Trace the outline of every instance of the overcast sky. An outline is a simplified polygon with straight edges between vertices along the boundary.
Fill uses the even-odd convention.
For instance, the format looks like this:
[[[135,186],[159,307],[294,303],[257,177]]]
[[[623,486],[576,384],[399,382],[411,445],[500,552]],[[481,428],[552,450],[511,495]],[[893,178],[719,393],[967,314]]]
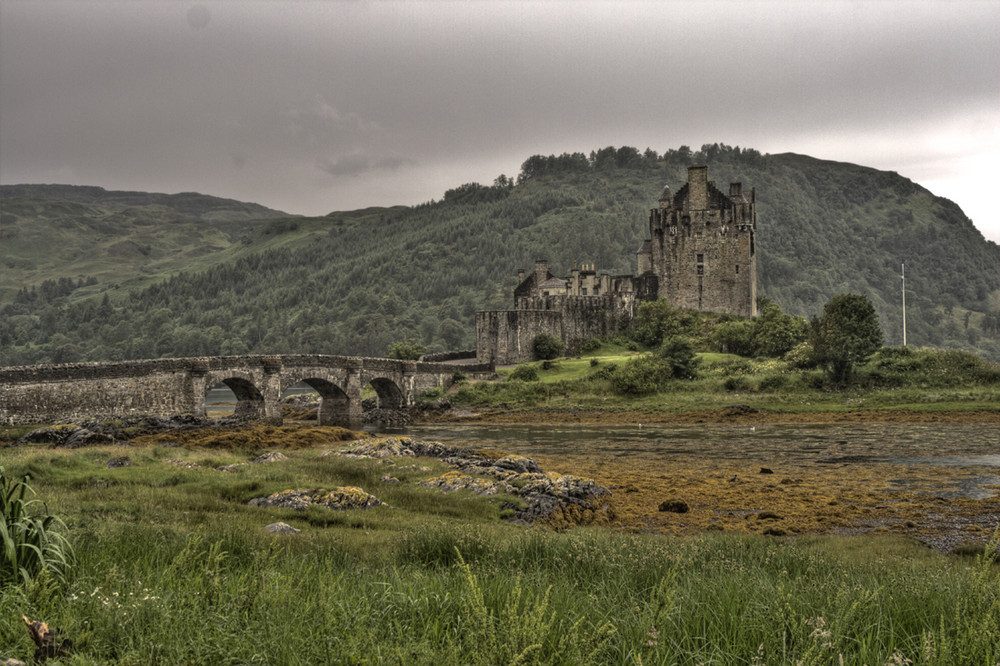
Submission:
[[[413,204],[440,197],[446,189],[471,181],[489,183],[502,172],[514,177],[527,156],[627,145],[658,150],[720,142],[772,153],[795,152],[893,170],[958,203],[988,238],[1000,242],[1000,215],[995,204],[1000,152],[1000,2],[517,2],[163,1],[3,0],[0,4],[0,182],[87,184],[159,192],[195,191],[264,204],[293,213],[318,214],[373,205]]]

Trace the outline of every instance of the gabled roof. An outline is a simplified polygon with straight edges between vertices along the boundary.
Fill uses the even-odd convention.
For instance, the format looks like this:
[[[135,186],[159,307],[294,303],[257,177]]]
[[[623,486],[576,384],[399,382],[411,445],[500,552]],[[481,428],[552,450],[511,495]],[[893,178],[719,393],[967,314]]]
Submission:
[[[541,283],[537,288],[549,288],[558,287],[563,288],[567,287],[568,283],[566,279],[553,277]]]

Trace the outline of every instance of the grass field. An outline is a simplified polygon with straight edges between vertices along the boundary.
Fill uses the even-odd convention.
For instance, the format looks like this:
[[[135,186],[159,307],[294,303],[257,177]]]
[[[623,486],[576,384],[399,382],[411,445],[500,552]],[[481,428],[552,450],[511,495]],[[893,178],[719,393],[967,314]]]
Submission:
[[[212,468],[249,460],[262,449],[259,443],[246,448],[119,447],[64,451],[35,446],[0,449],[8,475],[28,474],[40,500],[65,519],[77,560],[63,583],[43,576],[31,583],[0,589],[0,658],[28,658],[34,650],[19,616],[48,621],[75,643],[71,655],[48,663],[84,664],[275,664],[316,663],[347,664],[838,664],[994,664],[1000,657],[1000,575],[989,559],[940,555],[900,538],[803,537],[793,540],[721,533],[682,538],[578,528],[560,532],[502,522],[502,499],[422,488],[420,480],[443,470],[441,461],[411,458],[389,463],[321,455],[341,442],[286,449],[288,461],[241,466],[235,474]],[[390,505],[364,511],[264,509],[246,505],[248,499],[282,489],[357,485]],[[299,535],[273,535],[262,528],[278,520],[303,530]],[[108,469],[107,459],[128,455],[132,466]],[[380,483],[387,471],[401,482]]]

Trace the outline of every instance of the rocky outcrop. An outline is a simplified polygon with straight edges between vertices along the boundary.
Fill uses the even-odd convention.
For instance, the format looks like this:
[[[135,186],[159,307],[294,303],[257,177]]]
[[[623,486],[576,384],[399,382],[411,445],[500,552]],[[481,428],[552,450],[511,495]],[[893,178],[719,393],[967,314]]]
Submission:
[[[14,446],[32,443],[48,444],[58,448],[77,448],[98,445],[127,443],[130,439],[143,435],[204,427],[211,422],[188,415],[168,418],[149,417],[139,418],[130,418],[101,421],[93,419],[51,427],[44,427],[33,430],[14,442]]]
[[[385,504],[372,495],[357,487],[351,486],[345,486],[332,489],[291,489],[278,492],[265,497],[251,499],[248,503],[252,506],[290,508],[303,512],[313,505],[320,506],[333,510],[366,509],[378,506],[385,506]]]
[[[374,458],[378,459],[425,456],[438,458],[457,469],[422,482],[425,487],[435,487],[445,491],[467,490],[480,495],[508,494],[520,499],[520,505],[511,503],[511,521],[525,523],[538,521],[549,522],[557,525],[601,522],[611,518],[610,491],[591,480],[576,476],[544,472],[534,460],[520,455],[496,456],[461,448],[449,447],[437,442],[426,442],[404,437],[374,440],[360,440],[337,454],[353,458]]]

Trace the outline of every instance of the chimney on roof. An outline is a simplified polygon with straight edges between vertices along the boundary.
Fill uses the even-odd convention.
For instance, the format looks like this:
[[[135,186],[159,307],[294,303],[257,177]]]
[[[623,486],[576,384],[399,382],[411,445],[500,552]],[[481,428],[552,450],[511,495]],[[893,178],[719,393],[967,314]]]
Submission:
[[[701,165],[697,165],[688,167],[688,208],[691,210],[704,210],[708,208],[708,193],[707,166]]]
[[[547,260],[536,260],[535,265],[535,283],[536,287],[545,281],[548,277],[548,264]]]
[[[737,197],[741,196],[742,191],[742,187],[741,182],[734,182],[730,184],[730,197]]]

